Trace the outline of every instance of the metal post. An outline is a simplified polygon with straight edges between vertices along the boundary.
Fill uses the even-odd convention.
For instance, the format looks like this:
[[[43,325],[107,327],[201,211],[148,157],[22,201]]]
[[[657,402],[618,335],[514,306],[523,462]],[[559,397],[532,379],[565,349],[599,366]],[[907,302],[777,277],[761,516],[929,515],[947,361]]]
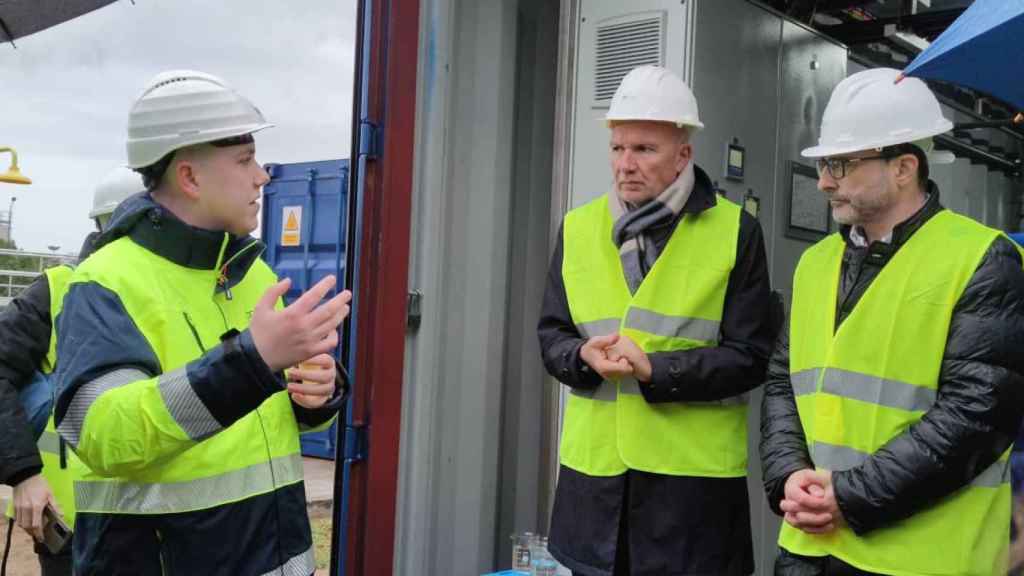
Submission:
[[[8,237],[12,245],[14,244],[13,227],[13,207],[17,197],[12,195],[9,205],[8,218]]]

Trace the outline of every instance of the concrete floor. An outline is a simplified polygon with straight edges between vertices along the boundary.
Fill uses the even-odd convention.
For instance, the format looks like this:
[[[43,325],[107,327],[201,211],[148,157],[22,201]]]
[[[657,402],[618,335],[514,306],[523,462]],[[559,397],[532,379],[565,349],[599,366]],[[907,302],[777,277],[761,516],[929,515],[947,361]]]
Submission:
[[[327,460],[309,457],[303,457],[306,498],[308,507],[315,508],[319,512],[325,508],[329,512],[333,504],[335,464],[334,460]]]

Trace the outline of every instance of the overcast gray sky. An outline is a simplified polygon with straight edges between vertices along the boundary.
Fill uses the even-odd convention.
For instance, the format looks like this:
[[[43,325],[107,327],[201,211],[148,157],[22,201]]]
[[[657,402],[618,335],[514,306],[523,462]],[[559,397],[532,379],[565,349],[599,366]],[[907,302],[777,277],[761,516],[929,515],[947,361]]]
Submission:
[[[29,187],[0,183],[0,210],[7,210],[11,195],[18,197],[14,207],[13,238],[21,249],[46,251],[48,245],[60,245],[60,252],[76,252],[93,223],[87,217],[94,187],[111,169],[126,162],[124,143],[128,110],[151,76],[166,69],[192,68],[220,76],[257,105],[275,128],[257,134],[257,157],[260,162],[293,162],[348,157],[356,9],[355,1],[315,0],[217,0],[122,0],[92,13],[17,41],[17,50],[9,44],[0,45],[0,145],[16,148],[22,172],[34,181]],[[6,170],[9,156],[1,154],[0,171]]]

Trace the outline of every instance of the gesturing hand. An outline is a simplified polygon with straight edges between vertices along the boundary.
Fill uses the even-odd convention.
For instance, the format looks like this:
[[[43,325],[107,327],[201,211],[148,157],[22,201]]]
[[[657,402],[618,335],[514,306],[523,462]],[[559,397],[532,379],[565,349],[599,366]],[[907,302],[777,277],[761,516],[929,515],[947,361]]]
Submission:
[[[337,328],[347,316],[352,295],[348,290],[343,291],[321,305],[317,306],[337,282],[332,274],[323,279],[284,309],[275,310],[275,304],[287,291],[291,283],[289,279],[282,280],[267,290],[255,307],[249,328],[258,352],[270,369],[276,372],[330,351],[338,345]]]

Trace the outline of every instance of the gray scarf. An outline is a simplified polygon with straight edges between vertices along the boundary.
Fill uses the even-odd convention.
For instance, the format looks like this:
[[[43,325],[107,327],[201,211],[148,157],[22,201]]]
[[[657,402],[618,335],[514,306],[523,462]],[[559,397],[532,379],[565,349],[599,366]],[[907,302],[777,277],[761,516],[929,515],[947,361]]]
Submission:
[[[612,241],[619,249],[620,257],[626,280],[631,293],[635,293],[644,279],[645,271],[650,271],[659,255],[657,245],[649,236],[649,231],[654,228],[671,223],[681,212],[693,189],[695,180],[694,164],[691,160],[673,183],[654,199],[647,203],[637,207],[628,204],[619,198],[618,194],[613,190],[609,192],[609,205],[612,217],[615,221],[612,233]]]

